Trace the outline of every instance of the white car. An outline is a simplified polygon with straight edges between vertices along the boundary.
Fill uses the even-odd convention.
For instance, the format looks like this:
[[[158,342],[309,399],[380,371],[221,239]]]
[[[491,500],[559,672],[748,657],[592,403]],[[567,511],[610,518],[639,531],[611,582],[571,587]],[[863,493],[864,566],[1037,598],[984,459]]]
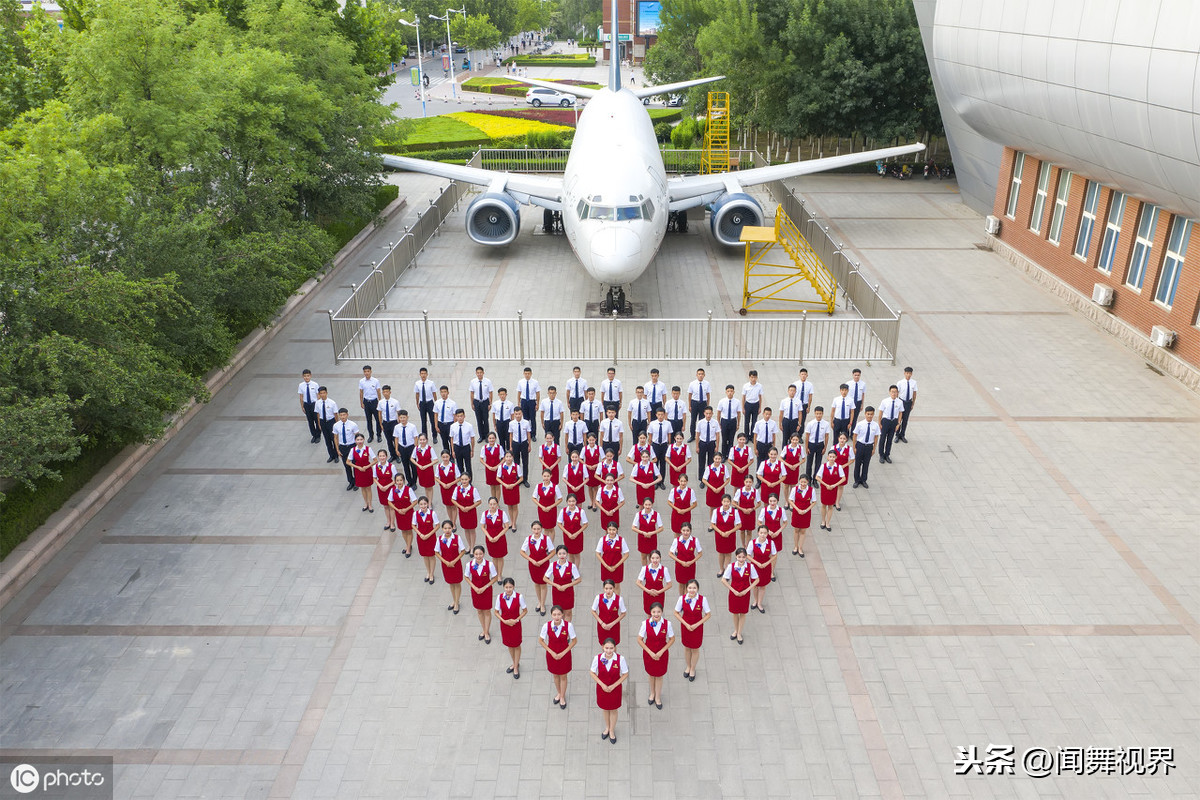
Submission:
[[[574,96],[556,91],[548,88],[535,87],[528,90],[526,94],[526,101],[535,107],[539,107],[543,105],[558,105],[564,107],[568,107],[574,104],[575,100]]]

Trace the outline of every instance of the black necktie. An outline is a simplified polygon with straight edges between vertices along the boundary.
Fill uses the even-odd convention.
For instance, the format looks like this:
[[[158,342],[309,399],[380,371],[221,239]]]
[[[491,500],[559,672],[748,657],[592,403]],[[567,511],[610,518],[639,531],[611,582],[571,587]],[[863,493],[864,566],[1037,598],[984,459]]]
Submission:
[[[866,427],[865,437],[864,440],[864,444],[870,444],[871,424],[869,421],[865,423]]]
[[[309,383],[306,383],[305,387],[305,391],[306,403],[312,403],[311,394],[311,387]]]
[[[788,410],[788,417],[790,418],[794,416],[794,401],[791,399],[789,399]]]
[[[400,434],[400,441],[401,447],[407,447],[406,436],[406,432],[405,430],[406,426],[401,427]]]
[[[706,399],[704,388],[702,381],[699,385],[700,403],[704,403]]]
[[[425,384],[423,381],[421,384],[421,401],[422,403],[426,402],[425,388]]]
[[[390,422],[390,401],[385,400],[384,405],[384,420]]]
[[[346,426],[344,423],[341,434],[342,444],[347,446],[349,443],[347,439]]]

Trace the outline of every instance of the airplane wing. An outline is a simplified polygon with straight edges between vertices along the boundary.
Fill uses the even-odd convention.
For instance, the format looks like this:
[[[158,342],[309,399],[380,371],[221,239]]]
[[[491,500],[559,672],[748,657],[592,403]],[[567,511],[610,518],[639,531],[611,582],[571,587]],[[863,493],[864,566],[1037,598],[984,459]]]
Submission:
[[[665,94],[674,93],[692,87],[722,80],[727,76],[723,75],[696,79],[656,86],[629,89],[637,98],[645,98]]]
[[[667,180],[671,211],[690,208],[712,202],[726,192],[738,192],[743,187],[819,172],[864,162],[888,159],[919,152],[925,149],[925,145],[919,143],[910,145],[749,169],[725,173],[679,177]]]
[[[487,186],[489,191],[510,193],[518,202],[536,205],[561,211],[562,179],[558,177],[529,175],[520,173],[500,172],[462,165],[450,164],[394,155],[381,155],[382,161],[386,166],[396,169],[427,174],[476,185]]]
[[[562,93],[584,98],[592,98],[604,89],[594,89],[581,86],[553,81],[511,76],[506,76],[506,80],[554,90]]]

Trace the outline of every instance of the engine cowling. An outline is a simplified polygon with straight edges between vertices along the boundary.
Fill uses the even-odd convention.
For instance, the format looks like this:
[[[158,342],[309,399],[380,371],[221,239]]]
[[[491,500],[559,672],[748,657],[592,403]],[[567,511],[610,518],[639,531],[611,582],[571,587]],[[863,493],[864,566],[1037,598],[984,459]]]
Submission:
[[[713,235],[721,243],[727,245],[738,244],[742,228],[746,226],[762,226],[763,216],[760,204],[750,195],[743,193],[726,193],[714,202],[711,213],[710,222]]]
[[[519,233],[520,225],[519,205],[509,194],[502,193],[485,193],[474,200],[468,207],[466,214],[466,230],[472,240],[482,245],[497,246],[507,245],[513,241]]]

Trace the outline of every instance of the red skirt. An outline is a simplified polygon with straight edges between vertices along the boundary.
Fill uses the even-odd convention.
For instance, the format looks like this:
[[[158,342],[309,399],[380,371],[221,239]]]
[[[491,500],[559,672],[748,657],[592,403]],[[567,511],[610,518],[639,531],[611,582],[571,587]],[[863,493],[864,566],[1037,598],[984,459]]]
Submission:
[[[718,554],[733,554],[736,549],[736,536],[734,530],[725,534],[719,529],[714,529],[715,533],[715,549]]]
[[[749,613],[750,605],[750,594],[748,593],[744,596],[740,597],[736,596],[730,590],[728,602],[728,609],[731,614],[745,614]]]
[[[575,603],[575,589],[572,587],[566,590],[562,590],[555,588],[551,588],[551,605],[559,605],[564,611],[573,610]]]
[[[495,541],[485,538],[485,545],[488,556],[492,559],[504,558],[507,557],[509,551],[507,539],[507,535],[502,535]]]
[[[622,690],[623,686],[619,686],[615,689],[611,691],[606,691],[597,684],[596,689],[596,699],[598,708],[602,710],[617,710],[621,707],[622,699]]]
[[[478,528],[479,515],[477,507],[467,510],[460,510],[458,520],[459,528],[467,530],[474,530]]]
[[[462,555],[460,552],[459,557],[459,561],[452,562],[450,567],[442,563],[442,572],[444,581],[449,584],[460,584],[463,580],[463,574],[461,560]]]
[[[564,530],[562,543],[566,546],[568,554],[577,555],[583,553],[583,548],[584,538],[581,530],[570,534]]]
[[[646,487],[638,485],[635,493],[637,506],[642,507],[646,499],[650,500],[652,504],[656,501],[656,487],[653,485]]]
[[[417,536],[417,544],[418,554],[423,557],[433,557],[435,554],[435,546],[437,538],[436,534],[431,532],[427,538],[418,533]]]
[[[768,563],[764,565],[757,562],[752,562],[759,575],[759,587],[763,587],[770,582],[772,574],[773,568],[768,559]]]
[[[439,486],[440,497],[444,506],[448,509],[454,508],[453,503],[453,497],[455,484],[451,484],[450,487]]]
[[[602,562],[600,570],[600,575],[601,581],[607,580],[611,580],[620,585],[623,581],[625,567],[624,563],[617,567],[610,567]]]
[[[477,593],[473,591],[471,592],[472,598],[472,605],[477,610],[490,610],[494,605],[493,589],[489,587],[486,591]]]
[[[643,661],[646,672],[649,677],[662,677],[666,675],[669,667],[669,649],[660,659],[656,660],[652,658],[649,654],[643,651]]]
[[[547,670],[552,674],[557,675],[566,675],[570,673],[572,668],[572,654],[568,651],[566,655],[560,659],[554,659],[548,651],[546,654]]]
[[[822,485],[820,493],[821,495],[821,503],[824,505],[831,506],[836,505],[837,500],[838,486],[830,489]]]
[[[501,636],[502,644],[507,647],[520,647],[522,644],[522,625],[519,623],[515,625],[509,625],[501,624]]]
[[[502,489],[502,498],[504,505],[511,506],[515,506],[519,505],[521,501],[520,492],[520,482],[513,486],[504,486]]]
[[[699,649],[703,641],[703,624],[694,631],[690,631],[685,627],[681,627],[680,641],[683,647],[689,649]]]
[[[597,626],[597,635],[599,643],[603,645],[604,641],[609,638],[613,639],[615,644],[619,645],[621,641],[620,631],[621,627],[619,623],[614,627],[610,629],[605,629],[598,621]]]
[[[639,554],[648,555],[658,548],[658,534],[644,534],[640,532],[637,534],[638,542],[637,547]]]

